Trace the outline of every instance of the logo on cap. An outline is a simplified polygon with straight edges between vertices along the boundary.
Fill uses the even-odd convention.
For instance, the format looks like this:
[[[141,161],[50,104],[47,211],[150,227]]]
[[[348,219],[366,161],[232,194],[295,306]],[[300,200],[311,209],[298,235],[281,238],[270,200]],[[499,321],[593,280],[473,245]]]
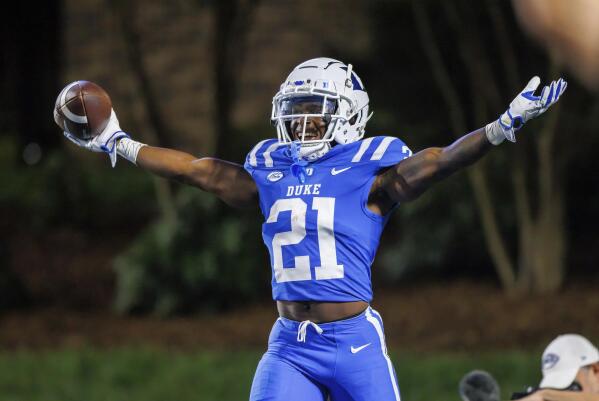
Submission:
[[[544,370],[548,370],[552,368],[558,363],[560,359],[558,355],[553,353],[549,353],[544,356],[542,362],[542,369]]]

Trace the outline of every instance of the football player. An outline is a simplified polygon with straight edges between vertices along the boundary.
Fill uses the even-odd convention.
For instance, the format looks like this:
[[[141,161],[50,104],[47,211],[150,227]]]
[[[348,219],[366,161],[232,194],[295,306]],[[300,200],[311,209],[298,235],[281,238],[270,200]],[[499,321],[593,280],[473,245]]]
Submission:
[[[249,152],[244,165],[209,157],[199,158],[179,151],[149,146],[135,141],[122,131],[114,112],[108,127],[91,141],[81,141],[67,132],[66,136],[79,146],[108,153],[113,165],[118,155],[157,175],[182,182],[213,193],[231,206],[244,207],[258,203],[265,220],[261,234],[269,251],[272,270],[272,293],[280,315],[271,332],[268,349],[259,363],[252,385],[250,400],[294,401],[307,400],[400,400],[400,393],[393,367],[387,352],[381,316],[369,305],[372,295],[370,270],[382,231],[392,212],[400,203],[414,200],[434,183],[479,159],[492,148],[506,140],[515,141],[515,133],[527,121],[541,114],[559,99],[568,85],[561,78],[534,94],[541,80],[534,76],[498,120],[460,138],[449,146],[428,148],[414,154],[402,140],[389,136],[373,136],[363,139],[369,117],[369,98],[362,82],[351,66],[330,58],[316,58],[302,63],[293,69],[274,97],[271,119],[277,130],[277,138],[262,140]]]

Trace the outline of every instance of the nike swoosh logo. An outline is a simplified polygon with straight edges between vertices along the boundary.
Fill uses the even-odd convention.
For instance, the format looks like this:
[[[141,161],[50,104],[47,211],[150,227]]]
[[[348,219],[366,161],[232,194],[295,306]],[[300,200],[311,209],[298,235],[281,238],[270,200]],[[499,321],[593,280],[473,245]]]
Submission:
[[[355,348],[352,345],[350,348],[351,353],[354,354],[359,352],[370,345],[372,344],[370,343],[368,343],[359,347]]]
[[[340,169],[338,170],[335,168],[334,167],[331,171],[331,173],[333,176],[341,173],[350,169],[351,169],[351,167],[347,167],[347,168]]]

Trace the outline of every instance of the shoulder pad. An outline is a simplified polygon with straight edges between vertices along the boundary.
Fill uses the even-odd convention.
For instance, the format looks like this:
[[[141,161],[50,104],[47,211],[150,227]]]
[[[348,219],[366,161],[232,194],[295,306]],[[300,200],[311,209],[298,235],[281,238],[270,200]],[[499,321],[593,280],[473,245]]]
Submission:
[[[395,137],[385,136],[378,136],[364,139],[351,160],[353,163],[376,163],[381,168],[390,166],[398,163],[402,160],[412,155],[412,151],[407,147],[403,141]]]
[[[244,168],[251,174],[254,169],[270,168],[274,167],[276,163],[273,157],[273,152],[283,145],[279,143],[277,139],[272,138],[261,141],[247,154]]]

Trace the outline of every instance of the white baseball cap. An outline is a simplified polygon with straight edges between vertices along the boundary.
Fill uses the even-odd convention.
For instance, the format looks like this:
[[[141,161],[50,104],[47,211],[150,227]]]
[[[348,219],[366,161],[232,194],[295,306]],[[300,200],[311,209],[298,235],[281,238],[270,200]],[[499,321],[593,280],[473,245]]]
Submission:
[[[587,339],[577,334],[567,334],[559,336],[549,344],[543,353],[542,360],[542,368],[543,378],[540,384],[540,388],[546,388],[563,389],[569,386],[574,380],[580,368],[599,361],[599,352],[595,346]]]

